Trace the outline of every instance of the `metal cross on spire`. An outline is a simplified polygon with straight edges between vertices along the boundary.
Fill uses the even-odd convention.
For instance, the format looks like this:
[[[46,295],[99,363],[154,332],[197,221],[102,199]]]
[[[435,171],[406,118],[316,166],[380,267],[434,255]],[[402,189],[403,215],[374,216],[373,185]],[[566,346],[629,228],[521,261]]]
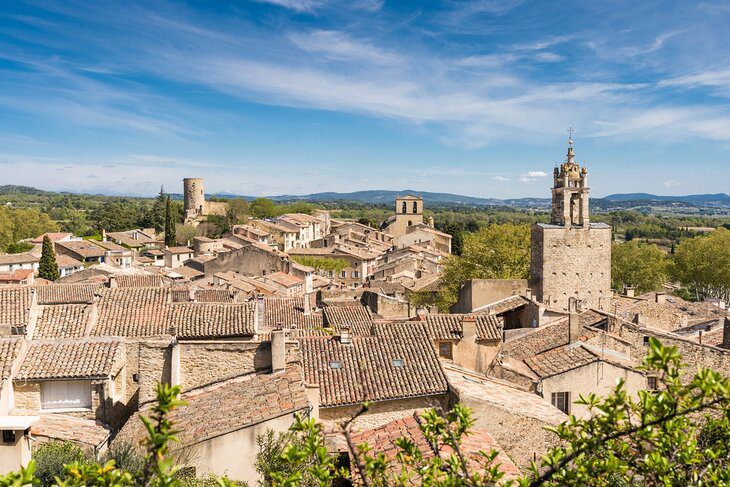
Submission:
[[[569,129],[567,130],[569,134],[569,138],[568,142],[571,147],[573,143],[572,136],[575,131],[572,127],[573,126],[569,126]]]

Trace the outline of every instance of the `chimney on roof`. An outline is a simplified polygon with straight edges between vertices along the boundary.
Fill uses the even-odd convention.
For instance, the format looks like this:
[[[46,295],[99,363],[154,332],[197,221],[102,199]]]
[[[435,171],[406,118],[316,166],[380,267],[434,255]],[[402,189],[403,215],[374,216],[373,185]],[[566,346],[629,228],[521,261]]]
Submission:
[[[104,229],[102,229],[101,232],[101,237],[103,242],[106,242],[107,240],[106,230]]]
[[[635,288],[633,287],[627,287],[629,286],[625,287],[625,296],[631,298],[635,297]]]
[[[428,313],[428,309],[426,307],[422,306],[418,306],[416,309],[416,319],[419,321],[425,321],[425,317]]]
[[[462,340],[466,343],[476,343],[476,331],[477,317],[473,315],[464,315],[461,320],[462,328]]]
[[[173,337],[171,344],[171,357],[170,380],[170,386],[177,386],[181,385],[181,372],[180,347],[179,343],[175,337]],[[172,331],[174,335],[175,331],[174,328]]]
[[[339,335],[339,339],[341,344],[346,345],[350,345],[352,342],[351,325],[347,324],[340,325]]]
[[[310,315],[315,307],[313,300],[314,299],[313,292],[313,277],[311,272],[307,272],[305,277],[303,307],[304,305],[304,315]]]
[[[578,302],[577,298],[569,298],[568,308],[569,312],[568,324],[569,330],[569,343],[573,343],[578,340],[581,333],[582,329],[578,312]]]
[[[256,319],[259,326],[265,325],[265,301],[263,295],[256,295]]]
[[[726,315],[724,319],[723,328],[723,338],[722,343],[720,346],[721,348],[730,349],[730,315]]]
[[[646,321],[645,316],[641,313],[637,313],[634,317],[633,322],[641,327],[646,327]]]
[[[657,304],[665,304],[666,302],[666,293],[662,292],[657,292],[655,298],[656,305]]]
[[[286,340],[285,331],[280,328],[272,331],[271,340],[271,361],[272,373],[276,373],[283,372],[286,368]]]
[[[116,275],[111,275],[109,278],[108,285],[109,283],[109,288],[114,288],[118,287],[116,280]]]

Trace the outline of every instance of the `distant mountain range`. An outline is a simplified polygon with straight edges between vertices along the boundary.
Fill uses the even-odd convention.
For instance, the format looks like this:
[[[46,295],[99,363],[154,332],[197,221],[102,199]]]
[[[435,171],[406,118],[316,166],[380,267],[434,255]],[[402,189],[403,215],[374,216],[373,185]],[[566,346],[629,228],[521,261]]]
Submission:
[[[644,193],[631,193],[627,194],[615,194],[606,196],[603,200],[608,201],[622,202],[633,201],[660,202],[676,202],[685,203],[690,205],[703,206],[730,206],[730,196],[724,193],[712,194],[703,194],[680,196],[663,196]]]
[[[347,193],[326,192],[303,195],[283,195],[267,196],[271,199],[279,202],[304,201],[317,203],[338,201],[371,204],[393,204],[394,198],[399,195],[421,195],[430,205],[439,206],[507,206],[523,208],[544,208],[550,205],[550,198],[525,198],[503,199],[473,197],[448,193],[426,192],[411,190],[394,191],[386,190],[370,190]],[[730,195],[724,193],[677,196],[663,196],[644,193],[630,193],[626,194],[614,194],[601,198],[592,199],[599,208],[663,205],[691,206],[702,208],[730,208]],[[7,185],[0,187],[0,194],[50,195],[55,193],[26,186]],[[254,196],[225,193],[215,193],[207,196],[222,198],[242,198],[253,201]],[[182,194],[171,194],[174,199],[182,199]]]

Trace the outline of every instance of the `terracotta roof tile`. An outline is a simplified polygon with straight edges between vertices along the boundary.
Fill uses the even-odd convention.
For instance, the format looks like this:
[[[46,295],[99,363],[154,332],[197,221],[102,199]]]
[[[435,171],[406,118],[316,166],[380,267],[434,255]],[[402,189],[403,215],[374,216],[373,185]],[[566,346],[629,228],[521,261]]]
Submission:
[[[52,284],[50,285],[35,286],[38,304],[62,304],[66,303],[71,304],[92,303],[95,294],[103,287],[99,284]]]
[[[69,250],[85,258],[101,257],[105,255],[106,250],[92,241],[80,240],[82,241],[77,241],[55,242],[55,245]]]
[[[254,304],[187,303],[170,305],[169,326],[175,328],[178,338],[211,338],[224,336],[233,337],[250,336],[255,334],[254,319]]]
[[[31,341],[26,355],[15,378],[21,380],[106,377],[117,371],[123,362],[123,342],[114,340],[95,341],[87,340],[62,340],[58,341]]]
[[[135,275],[121,275],[115,276],[116,285],[120,288],[137,287],[161,287],[163,284],[162,277],[158,275],[133,274]]]
[[[136,337],[165,335],[169,333],[167,322],[169,292],[167,288],[112,288],[103,290],[99,301],[97,322],[90,334],[94,336],[115,336]]]
[[[361,305],[355,305],[353,306],[325,306],[323,309],[326,322],[328,326],[338,330],[344,325],[349,325],[354,335],[370,335],[373,322],[370,313],[366,307]]]
[[[309,408],[300,367],[290,365],[283,374],[251,374],[222,382],[197,390],[183,394],[181,398],[189,404],[170,413],[170,419],[181,432],[179,436],[180,440],[173,448],[184,447],[255,425],[267,420],[289,415]],[[147,414],[144,410],[133,415],[119,434],[118,439],[124,441],[137,440],[145,437],[145,430],[139,418],[139,414]]]
[[[398,329],[391,327],[388,336],[352,337],[352,344],[342,344],[338,338],[323,337],[301,338],[300,342],[306,382],[319,385],[321,406],[327,407],[358,403],[365,401],[375,401],[445,393],[447,389],[446,379],[437,357],[422,327],[412,323]]]
[[[51,339],[74,338],[80,338],[84,336],[89,317],[87,311],[88,305],[84,304],[68,304],[64,305],[59,305],[41,306],[35,329],[33,335],[33,339]]]
[[[444,340],[457,339],[461,339],[462,335],[462,320],[465,315],[461,314],[442,314],[440,315],[426,315],[425,321],[427,333],[431,339],[439,339]],[[492,315],[482,315],[474,315],[477,321],[476,326],[476,334],[477,340],[501,340],[504,326],[502,318]]]
[[[31,293],[31,288],[27,287],[20,287],[4,288],[0,287],[0,325],[13,326],[23,326],[27,324],[29,316],[29,312],[32,298]]]
[[[39,414],[40,420],[31,427],[31,434],[35,437],[42,437],[63,442],[70,442],[84,446],[98,448],[102,446],[108,439],[110,435],[110,431],[99,421],[75,417],[59,414]],[[27,414],[38,415],[36,411],[24,411],[23,413]]]
[[[535,374],[542,378],[553,376],[599,360],[599,358],[591,352],[581,346],[564,346],[525,358],[524,361]]]
[[[0,382],[10,376],[12,367],[17,357],[21,347],[21,339],[15,338],[0,338]]]
[[[441,445],[439,450],[427,440],[421,428],[422,420],[417,412],[413,414],[397,419],[380,427],[352,433],[352,439],[355,444],[367,443],[371,448],[370,455],[383,454],[387,460],[393,462],[402,450],[397,445],[397,441],[402,438],[410,440],[426,459],[431,458],[437,453],[446,459],[454,452],[448,447]],[[499,464],[499,470],[504,473],[506,479],[514,478],[520,474],[519,469],[503,451],[487,431],[482,429],[473,429],[467,434],[462,437],[460,450],[467,460],[470,470],[477,471],[484,463],[484,458],[480,452],[488,453],[492,450],[496,450],[498,454],[494,465]],[[392,462],[387,474],[390,479],[393,480],[401,473],[400,466]],[[415,477],[410,485],[420,485]]]

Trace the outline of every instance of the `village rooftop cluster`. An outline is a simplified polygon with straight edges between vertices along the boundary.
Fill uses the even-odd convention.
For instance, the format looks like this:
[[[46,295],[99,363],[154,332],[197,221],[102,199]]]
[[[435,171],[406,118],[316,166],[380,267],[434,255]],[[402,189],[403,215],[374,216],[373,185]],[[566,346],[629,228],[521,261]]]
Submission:
[[[173,449],[184,452],[195,475],[217,474],[255,483],[256,436],[270,430],[287,432],[296,413],[323,422],[330,450],[350,460],[336,424],[355,415],[366,400],[371,406],[352,423],[356,442],[366,441],[378,451],[393,456],[395,440],[405,435],[426,451],[430,445],[420,437],[419,412],[432,406],[447,409],[457,401],[474,409],[475,433],[462,445],[467,455],[495,448],[507,479],[516,476],[556,441],[545,428],[566,421],[568,413],[585,418],[588,409],[573,403],[582,394],[606,394],[623,378],[629,395],[658,388],[658,379],[639,367],[651,336],[678,348],[690,372],[703,365],[730,375],[730,322],[724,302],[690,302],[659,292],[636,296],[632,289],[611,290],[611,227],[590,221],[588,169],[577,164],[571,142],[565,161],[553,171],[551,223],[533,225],[531,236],[531,279],[465,281],[450,313],[411,305],[408,292],[437,293],[452,237],[434,229],[433,220],[424,217],[424,200],[417,195],[402,195],[395,199],[393,215],[378,228],[332,218],[326,210],[249,221],[219,239],[196,237],[185,247],[165,247],[163,236],[148,228],[104,233],[101,241],[85,240],[68,233],[48,234],[57,256],[60,281],[55,284],[36,277],[43,235],[33,240],[35,250],[0,257],[0,474],[27,464],[35,447],[45,441],[70,441],[97,455],[122,442],[137,444],[146,433],[139,419],[153,403],[158,382],[180,385],[186,405],[170,415],[181,434]],[[209,215],[225,212],[225,203],[206,201],[203,179],[183,180],[185,221],[193,226]],[[303,265],[316,259],[346,262],[336,271]]]

